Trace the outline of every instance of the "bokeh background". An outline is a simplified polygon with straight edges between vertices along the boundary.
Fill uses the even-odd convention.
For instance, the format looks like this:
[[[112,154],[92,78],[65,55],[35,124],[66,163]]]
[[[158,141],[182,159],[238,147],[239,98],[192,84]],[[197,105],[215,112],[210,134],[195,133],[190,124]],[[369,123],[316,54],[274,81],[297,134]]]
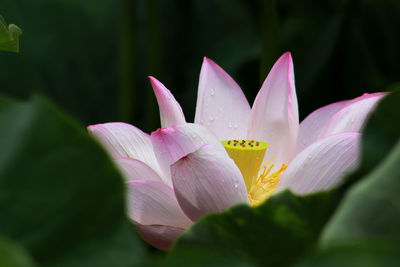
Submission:
[[[23,31],[20,41],[20,54],[0,52],[0,93],[22,99],[38,93],[51,99],[85,125],[113,121],[124,121],[132,123],[148,132],[159,127],[158,110],[147,76],[155,76],[169,88],[183,108],[188,121],[193,121],[199,73],[204,55],[211,58],[227,71],[238,82],[251,104],[263,81],[273,64],[283,52],[291,51],[294,60],[296,83],[301,119],[315,109],[329,103],[358,96],[365,92],[372,92],[388,90],[400,81],[400,0],[341,0],[320,1],[314,0],[293,1],[285,0],[278,1],[270,0],[249,1],[229,0],[84,0],[1,0],[0,12],[8,23],[17,24]]]

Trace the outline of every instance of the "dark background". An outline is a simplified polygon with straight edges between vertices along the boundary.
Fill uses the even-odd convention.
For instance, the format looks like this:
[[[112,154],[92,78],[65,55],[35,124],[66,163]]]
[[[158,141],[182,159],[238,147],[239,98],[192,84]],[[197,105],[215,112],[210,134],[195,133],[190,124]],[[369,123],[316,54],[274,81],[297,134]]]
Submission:
[[[301,119],[315,109],[329,103],[358,96],[365,92],[387,91],[400,80],[400,0],[389,0],[319,1],[313,0],[293,1],[175,0],[121,0],[1,0],[0,12],[8,23],[17,24],[23,31],[20,41],[20,54],[0,52],[0,92],[15,97],[25,99],[36,93],[47,96],[75,117],[84,125],[113,121],[127,121],[149,132],[159,126],[157,105],[147,79],[147,75],[154,75],[170,89],[183,108],[188,121],[193,121],[196,100],[198,79],[203,56],[213,59],[237,81],[251,104],[270,68],[282,53],[291,51],[294,60],[297,92]]]

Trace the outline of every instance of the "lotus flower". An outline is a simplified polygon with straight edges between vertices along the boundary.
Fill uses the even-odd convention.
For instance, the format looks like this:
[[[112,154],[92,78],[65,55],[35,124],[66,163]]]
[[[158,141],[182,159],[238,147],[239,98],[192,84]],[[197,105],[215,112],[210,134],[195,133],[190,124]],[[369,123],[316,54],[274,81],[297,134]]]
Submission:
[[[131,125],[123,123],[108,123],[89,126],[89,132],[101,142],[120,168],[126,178],[128,186],[128,214],[136,225],[139,233],[147,242],[160,249],[168,249],[181,232],[205,214],[224,210],[237,203],[245,203],[255,206],[265,201],[273,192],[289,189],[300,195],[329,188],[340,183],[342,177],[356,166],[358,158],[358,143],[363,122],[384,93],[366,94],[354,99],[331,104],[312,112],[299,126],[297,100],[294,83],[293,65],[290,53],[286,53],[276,62],[262,86],[251,109],[241,89],[231,77],[210,59],[205,58],[200,75],[195,120],[194,124],[186,122],[182,109],[168,89],[152,76],[150,80],[158,102],[162,128],[149,135]]]

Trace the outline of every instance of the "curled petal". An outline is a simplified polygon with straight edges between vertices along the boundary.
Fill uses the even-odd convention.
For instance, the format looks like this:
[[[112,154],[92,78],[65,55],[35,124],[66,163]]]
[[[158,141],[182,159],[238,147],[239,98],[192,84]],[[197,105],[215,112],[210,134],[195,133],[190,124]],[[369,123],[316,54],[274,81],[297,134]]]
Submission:
[[[226,153],[223,153],[212,145],[204,145],[199,149],[182,158],[171,166],[172,179],[176,196],[180,205],[185,213],[190,219],[195,220],[210,212],[218,212],[226,209],[233,205],[240,203],[249,203],[246,187],[243,178],[239,169],[233,161]]]
[[[149,78],[154,92],[156,96],[159,108],[160,114],[160,119],[162,128],[184,123],[186,122],[185,119],[184,114],[181,107],[169,90],[160,82],[155,78],[150,76]]]
[[[173,189],[161,182],[149,180],[132,180],[127,182],[128,188],[128,215],[134,222],[143,225],[163,225],[181,228],[185,228],[192,224],[192,223],[183,212],[176,199]]]
[[[117,123],[109,123],[93,125],[89,126],[88,129],[89,133],[93,135],[104,147],[114,159],[122,158],[126,157],[139,160],[145,163],[158,173],[160,172],[160,168],[153,151],[153,147],[149,135],[143,132],[139,129],[129,124],[116,122]]]
[[[151,134],[151,138],[156,156],[159,162],[164,174],[170,178],[170,166],[175,162],[184,156],[195,151],[205,144],[213,144],[226,154],[225,150],[216,136],[204,127],[200,125],[187,123],[166,128],[159,129]]]
[[[360,132],[344,132],[326,137],[312,144],[306,148],[293,159],[284,173],[279,182],[276,189],[278,191],[285,189],[289,189],[298,194],[306,194],[317,191],[326,190],[340,183],[343,177],[348,173],[354,169],[358,162]]]
[[[336,133],[348,131],[360,131],[364,124],[364,122],[378,102],[386,93],[375,93],[373,94],[365,94],[353,100],[347,105],[341,109],[332,117],[323,134],[323,137]]]
[[[168,250],[171,246],[173,242],[177,239],[184,229],[175,227],[160,225],[144,225],[136,224],[136,228],[140,236],[146,241],[153,246],[159,249],[164,250]]]
[[[272,68],[261,88],[255,100],[253,107],[251,111],[249,128],[248,133],[248,139],[263,141],[269,143],[269,146],[265,157],[265,161],[273,157],[277,166],[281,166],[282,163],[289,163],[294,153],[298,131],[299,124],[298,117],[298,109],[297,100],[294,82],[294,75],[291,54],[288,52],[281,56]]]
[[[146,180],[163,181],[163,180],[157,172],[156,172],[146,164],[143,162],[139,160],[128,158],[120,158],[115,160],[124,177],[128,180]]]
[[[325,106],[314,111],[303,120],[300,124],[299,132],[296,147],[296,155],[300,152],[305,148],[314,142],[320,139],[322,134],[329,123],[333,115],[350,102],[349,99],[348,101],[344,101],[333,103],[329,105]]]
[[[204,58],[200,76],[195,118],[195,123],[203,125],[212,131],[220,140],[241,139],[246,139],[250,111],[250,107],[247,100],[242,91],[235,81],[220,67],[210,59]]]

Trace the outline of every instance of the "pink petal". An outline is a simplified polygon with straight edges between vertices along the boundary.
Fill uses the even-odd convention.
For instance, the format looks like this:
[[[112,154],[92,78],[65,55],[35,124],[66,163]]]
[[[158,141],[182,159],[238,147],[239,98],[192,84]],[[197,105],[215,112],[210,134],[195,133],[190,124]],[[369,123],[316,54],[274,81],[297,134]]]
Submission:
[[[170,165],[172,164],[184,156],[195,151],[205,144],[212,144],[216,146],[226,154],[225,150],[217,137],[203,126],[195,124],[187,123],[157,130],[151,134],[151,138],[156,156],[159,161],[163,173],[170,178]]]
[[[150,81],[154,92],[156,96],[159,107],[160,115],[160,119],[162,128],[168,127],[174,125],[185,123],[185,118],[181,107],[174,97],[171,93],[163,84],[153,77],[149,76]]]
[[[157,172],[156,172],[146,164],[143,162],[139,160],[128,158],[120,158],[115,160],[116,163],[119,168],[127,180],[146,180],[163,181],[163,180]]]
[[[376,93],[372,94],[365,94],[353,100],[347,105],[337,112],[331,119],[322,136],[327,136],[332,134],[337,133],[348,131],[360,131],[364,125],[364,121],[367,119],[370,113],[375,107],[380,99],[386,95],[383,93]]]
[[[129,124],[117,122],[113,123],[107,123],[88,126],[88,130],[104,147],[110,154],[112,158],[117,159],[126,157],[139,160],[145,163],[158,173],[160,173],[160,168],[153,151],[153,147],[149,135],[143,132],[139,129]]]
[[[199,81],[195,119],[195,123],[203,125],[212,131],[220,140],[245,139],[247,134],[247,130],[250,112],[250,107],[247,100],[239,86],[236,83],[226,72],[210,59],[204,58]]]
[[[185,228],[192,224],[192,223],[183,212],[176,199],[173,189],[167,185],[161,182],[149,180],[131,180],[127,182],[128,188],[128,206],[127,208],[129,217],[136,223],[144,225],[163,225],[181,228]]]
[[[320,136],[324,131],[333,115],[351,101],[341,101],[325,106],[314,111],[303,120],[300,125],[298,137],[296,147],[296,155],[312,143],[320,139]]]
[[[345,132],[326,137],[312,144],[306,148],[293,159],[289,166],[283,174],[277,186],[276,190],[289,189],[298,194],[306,194],[317,191],[328,189],[340,183],[345,175],[354,169],[358,162],[360,133],[356,132]]]
[[[171,166],[172,179],[176,196],[180,205],[187,216],[194,221],[198,219],[207,213],[223,211],[233,205],[240,203],[249,203],[246,187],[243,178],[239,169],[233,161],[226,153],[223,153],[212,145],[204,145],[199,149],[192,153],[182,158]]]
[[[177,239],[184,229],[175,227],[160,225],[143,225],[137,224],[136,228],[140,236],[146,241],[153,246],[159,249],[164,250],[168,250],[171,246],[173,242]]]
[[[298,121],[298,108],[294,82],[294,75],[291,54],[288,52],[281,56],[272,68],[261,88],[255,100],[251,113],[248,134],[248,139],[257,140],[267,142],[269,146],[265,157],[265,161],[273,157],[276,166],[281,166],[282,163],[289,163],[294,153],[298,131],[299,122]]]

